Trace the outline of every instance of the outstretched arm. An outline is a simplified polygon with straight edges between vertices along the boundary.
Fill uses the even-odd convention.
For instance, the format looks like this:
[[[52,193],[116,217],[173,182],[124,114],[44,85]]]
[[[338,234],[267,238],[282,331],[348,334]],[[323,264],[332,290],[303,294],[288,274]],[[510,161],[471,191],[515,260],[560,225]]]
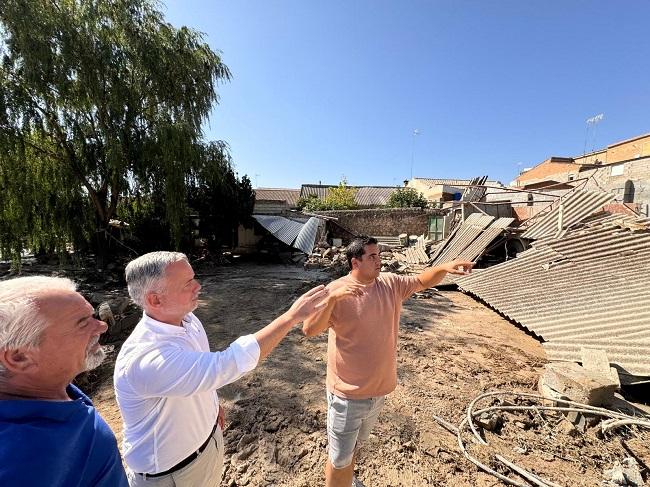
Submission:
[[[254,334],[260,349],[260,360],[266,357],[286,335],[293,326],[308,318],[315,313],[325,308],[328,302],[329,291],[321,285],[308,291],[295,301],[289,310],[284,313],[268,325]]]
[[[436,266],[428,269],[417,276],[421,286],[420,290],[427,289],[441,282],[447,273],[459,275],[466,275],[470,274],[474,263],[469,261],[462,261],[458,260]]]

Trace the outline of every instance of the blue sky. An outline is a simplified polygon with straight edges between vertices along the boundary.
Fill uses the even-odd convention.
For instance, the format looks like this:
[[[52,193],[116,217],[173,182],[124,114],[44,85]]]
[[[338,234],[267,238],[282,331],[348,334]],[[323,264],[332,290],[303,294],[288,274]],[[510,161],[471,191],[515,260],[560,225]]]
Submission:
[[[525,1],[364,1],[358,0],[246,1],[168,0],[163,7],[167,20],[176,26],[185,25],[203,32],[212,48],[220,50],[233,75],[232,81],[218,87],[221,98],[205,128],[206,139],[227,141],[239,175],[248,174],[256,187],[299,187],[303,183],[335,184],[344,176],[352,185],[397,185],[412,175],[421,177],[466,178],[484,174],[508,184],[523,167],[530,167],[552,155],[573,156],[597,148],[650,131],[650,38],[647,28],[650,17],[650,1],[573,1],[569,0]],[[588,132],[585,120],[602,112],[605,118]]]

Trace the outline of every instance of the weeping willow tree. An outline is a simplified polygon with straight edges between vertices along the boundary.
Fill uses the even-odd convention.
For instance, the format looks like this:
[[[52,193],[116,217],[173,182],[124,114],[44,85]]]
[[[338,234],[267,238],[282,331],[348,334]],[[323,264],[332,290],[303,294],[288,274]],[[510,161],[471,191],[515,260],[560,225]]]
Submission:
[[[187,200],[187,180],[191,172],[206,162],[202,154],[201,127],[218,98],[216,84],[231,77],[228,68],[197,32],[186,27],[176,28],[165,21],[155,2],[147,0],[2,0],[0,20],[0,252],[15,256],[24,248],[46,247],[57,250],[70,243],[89,242],[101,258],[106,250],[109,223],[122,199],[153,193],[164,201],[165,218],[174,243],[179,244]]]

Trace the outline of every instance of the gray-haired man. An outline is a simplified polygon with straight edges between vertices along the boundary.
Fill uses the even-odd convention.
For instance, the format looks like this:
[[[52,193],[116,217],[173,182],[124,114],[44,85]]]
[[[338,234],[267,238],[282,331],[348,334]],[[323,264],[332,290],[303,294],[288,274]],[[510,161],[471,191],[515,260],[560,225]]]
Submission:
[[[129,263],[126,269],[126,278],[131,298],[144,309],[143,317],[123,346],[117,358],[114,377],[116,396],[124,421],[124,436],[123,451],[131,486],[214,486],[219,484],[223,462],[223,420],[218,421],[220,407],[216,389],[236,380],[257,366],[259,360],[267,356],[291,328],[322,308],[328,293],[321,285],[302,295],[288,311],[254,334],[241,337],[222,352],[210,352],[207,337],[202,324],[192,312],[196,308],[201,287],[185,255],[173,252],[154,252],[140,257]]]
[[[30,276],[0,282],[0,486],[46,486],[59,487],[82,486],[127,487],[127,481],[114,434],[95,409],[90,399],[71,383],[75,376],[84,371],[97,367],[104,359],[104,352],[98,342],[100,336],[108,327],[93,317],[94,309],[75,289],[74,283],[67,279],[42,276]]]

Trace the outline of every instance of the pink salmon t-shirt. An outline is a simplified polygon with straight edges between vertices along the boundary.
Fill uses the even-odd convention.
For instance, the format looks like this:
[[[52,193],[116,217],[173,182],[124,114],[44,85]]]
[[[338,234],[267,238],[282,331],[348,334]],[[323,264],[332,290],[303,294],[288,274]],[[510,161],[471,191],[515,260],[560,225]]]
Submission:
[[[395,389],[397,380],[396,354],[400,314],[403,302],[422,286],[416,276],[401,276],[390,273],[381,273],[373,283],[365,286],[363,295],[346,297],[336,303],[330,317],[328,339],[327,390],[341,397],[352,399],[364,399],[386,395]],[[331,290],[347,283],[359,283],[349,274],[327,285]]]

